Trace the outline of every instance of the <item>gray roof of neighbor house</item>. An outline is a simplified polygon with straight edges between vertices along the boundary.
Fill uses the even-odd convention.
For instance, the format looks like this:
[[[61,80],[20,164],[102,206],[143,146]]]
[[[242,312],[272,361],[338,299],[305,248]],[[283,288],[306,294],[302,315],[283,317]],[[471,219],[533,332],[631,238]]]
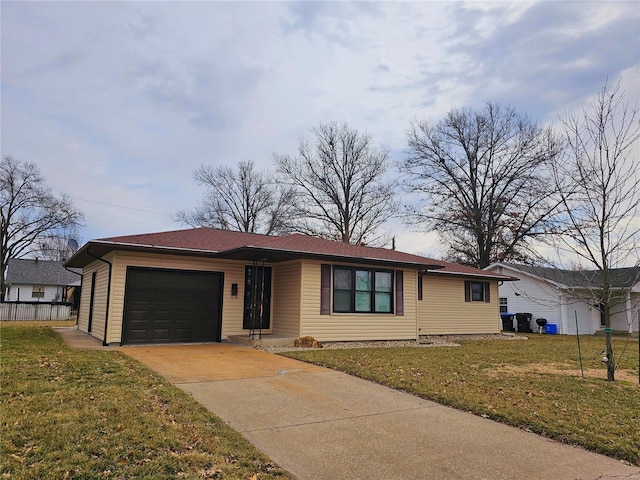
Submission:
[[[80,285],[82,269],[72,269],[75,273],[69,271],[64,268],[64,261],[54,261],[34,259],[24,259],[10,258],[8,261],[6,280],[7,284],[45,285],[68,286],[73,286]]]
[[[503,263],[500,265],[547,280],[565,288],[596,288],[602,285],[603,278],[600,270],[570,270],[533,266]],[[627,268],[616,268],[610,270],[611,280],[611,287],[616,289],[621,288],[630,288],[640,282],[640,267],[631,267]]]
[[[460,275],[501,280],[512,280],[513,278],[453,263],[445,262],[394,250],[350,244],[299,234],[293,234],[282,236],[272,236],[208,228],[202,228],[106,238],[90,241],[79,249],[67,262],[66,266],[83,267],[114,250],[143,251],[168,254],[191,255],[239,260],[264,259],[269,262],[278,262],[301,258],[310,258],[328,261],[338,261],[412,268],[431,273]]]

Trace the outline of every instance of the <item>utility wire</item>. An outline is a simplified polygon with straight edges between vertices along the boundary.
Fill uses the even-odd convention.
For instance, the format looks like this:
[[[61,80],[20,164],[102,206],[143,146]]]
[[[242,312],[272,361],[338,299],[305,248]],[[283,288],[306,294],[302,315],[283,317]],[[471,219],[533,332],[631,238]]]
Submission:
[[[146,210],[130,207],[119,205],[102,202],[80,198],[74,197],[70,197],[75,200],[87,202],[101,205],[119,208],[135,211],[170,217],[173,217],[170,214],[157,212]]]

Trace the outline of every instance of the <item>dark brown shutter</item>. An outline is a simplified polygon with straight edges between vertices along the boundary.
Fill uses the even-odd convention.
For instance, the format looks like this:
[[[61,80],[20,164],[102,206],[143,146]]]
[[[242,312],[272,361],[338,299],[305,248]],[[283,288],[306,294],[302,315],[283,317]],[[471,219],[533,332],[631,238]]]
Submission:
[[[422,275],[419,274],[418,277],[418,300],[423,300],[423,279]]]
[[[404,316],[404,308],[403,285],[403,271],[398,269],[395,273],[396,279],[396,316]]]
[[[469,281],[465,281],[464,284],[464,290],[465,298],[465,302],[471,302],[471,282]]]
[[[484,285],[484,298],[486,303],[490,303],[490,282],[485,282]]]
[[[330,315],[331,311],[331,265],[326,264],[322,264],[321,267],[321,315]]]

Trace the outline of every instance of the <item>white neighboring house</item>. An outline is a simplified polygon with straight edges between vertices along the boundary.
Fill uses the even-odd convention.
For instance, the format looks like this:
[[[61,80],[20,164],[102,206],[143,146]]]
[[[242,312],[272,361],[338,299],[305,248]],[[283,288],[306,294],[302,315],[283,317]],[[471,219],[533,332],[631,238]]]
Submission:
[[[65,270],[63,261],[53,261],[34,259],[22,259],[10,258],[8,262],[6,278],[7,289],[5,297],[5,301],[40,302],[61,302],[70,301],[69,294],[73,287],[79,287],[81,283],[81,269]]]
[[[549,324],[555,324],[559,334],[592,334],[604,329],[604,320],[597,297],[597,289],[589,289],[589,285],[598,285],[599,271],[576,271],[502,263],[495,263],[485,268],[485,270],[518,278],[518,282],[505,282],[499,285],[500,311],[511,313],[532,313],[531,329],[537,331],[536,318],[545,318]],[[616,331],[637,332],[640,313],[640,267],[612,269],[612,288],[617,294],[612,307],[611,328]]]

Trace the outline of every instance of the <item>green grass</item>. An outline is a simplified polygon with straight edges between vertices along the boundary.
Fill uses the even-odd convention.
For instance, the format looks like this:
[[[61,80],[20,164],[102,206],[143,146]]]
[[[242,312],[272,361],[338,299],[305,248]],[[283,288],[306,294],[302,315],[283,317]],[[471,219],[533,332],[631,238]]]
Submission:
[[[69,349],[49,327],[3,326],[0,331],[1,342],[0,443],[0,478],[23,479],[41,478],[114,479],[136,478],[159,479],[233,478],[248,479],[291,478],[236,432],[186,394],[141,364],[116,351],[85,351]]]
[[[604,338],[581,337],[585,377],[581,378],[576,337],[531,335],[529,340],[466,340],[458,347],[412,348],[375,348],[286,352],[286,356],[340,370],[459,409],[487,417],[564,442],[585,447],[590,450],[640,465],[640,387],[638,383],[638,340],[615,339],[614,346],[620,360],[618,377],[627,379],[608,383],[600,354],[604,346]]]

